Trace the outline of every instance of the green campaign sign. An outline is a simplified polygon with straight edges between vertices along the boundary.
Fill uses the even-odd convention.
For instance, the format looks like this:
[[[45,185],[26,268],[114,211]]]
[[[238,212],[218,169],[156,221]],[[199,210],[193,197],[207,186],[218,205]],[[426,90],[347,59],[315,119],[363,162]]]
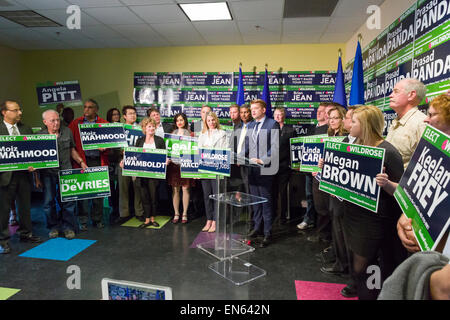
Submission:
[[[166,168],[167,150],[163,149],[149,149],[133,147],[128,147],[124,149],[124,167],[122,172],[123,176],[134,176],[147,178],[166,179]]]
[[[311,136],[301,137],[303,143],[302,145],[300,161],[299,171],[304,172],[318,172],[321,170],[318,166],[319,161],[322,156],[324,148],[324,141],[334,141],[338,142],[342,141],[345,137],[330,137],[326,135],[317,135]]]
[[[407,217],[412,219],[412,225],[418,244],[423,251],[428,250],[434,250],[450,224],[450,197],[449,199],[450,188],[449,184],[450,178],[450,136],[432,127],[427,126],[419,143],[404,173],[394,194],[394,196]]]
[[[303,137],[298,137],[294,138],[290,138],[291,161],[291,169],[299,171],[300,170],[301,160],[301,154],[303,143]]]
[[[37,169],[59,167],[57,141],[56,135],[50,135],[24,135],[12,136],[6,135],[0,136],[0,172],[26,170],[30,167]]]
[[[102,166],[100,167],[91,167],[84,169],[75,169],[61,170],[59,174],[61,199],[64,202],[69,201],[108,197],[110,196],[110,184],[108,168],[107,166]]]
[[[200,154],[196,151],[191,151],[189,152],[185,152],[181,153],[179,158],[180,164],[180,174],[181,178],[209,179],[215,179],[217,175],[210,173],[199,172],[199,164]]]
[[[79,124],[80,136],[83,150],[90,150],[102,148],[117,148],[128,147],[127,136],[124,130],[123,123],[93,123],[91,124]]]
[[[376,183],[376,175],[382,172],[384,160],[384,149],[380,148],[357,145],[330,141],[326,141],[324,147],[324,165],[322,169],[319,190],[326,192],[353,203],[373,212],[377,212],[380,188]]]
[[[198,152],[198,139],[193,137],[187,136],[183,136],[165,133],[164,138],[166,144],[167,154],[168,158],[176,158],[180,157],[180,153],[188,153],[192,151]]]

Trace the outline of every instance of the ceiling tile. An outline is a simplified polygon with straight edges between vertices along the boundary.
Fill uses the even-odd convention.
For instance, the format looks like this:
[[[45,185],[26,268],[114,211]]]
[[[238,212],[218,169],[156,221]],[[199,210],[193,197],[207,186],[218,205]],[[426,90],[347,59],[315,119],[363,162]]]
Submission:
[[[89,26],[85,27],[80,30],[82,33],[90,38],[94,39],[113,38],[123,38],[123,36],[117,32],[107,27],[102,25],[97,25],[99,26]]]
[[[325,31],[330,21],[330,18],[316,17],[318,18],[287,18],[283,20],[283,34],[301,33],[312,32],[317,33],[321,33]]]
[[[105,24],[113,25],[128,24],[136,24],[144,22],[140,19],[131,11],[126,7],[107,7],[105,8],[89,8],[83,9],[86,13],[99,21]]]
[[[189,21],[180,8],[175,4],[171,4],[169,5],[165,5],[143,6],[130,6],[129,8],[133,11],[147,23],[157,23],[180,22],[185,22]]]
[[[68,19],[70,15],[66,13],[66,9],[57,9],[55,10],[35,10],[35,11],[44,16],[54,21],[59,23],[64,26],[67,24],[67,19]],[[96,20],[85,13],[85,12],[81,11],[80,23],[82,28],[85,26],[100,25],[98,24],[102,24]]]
[[[160,37],[143,37],[142,38],[138,38],[138,39],[134,38],[130,39],[139,47],[157,47],[170,46],[171,44],[166,40]]]
[[[197,31],[190,22],[185,22],[183,23],[167,23],[155,24],[151,24],[151,26],[157,33],[166,38],[172,38],[183,37],[189,39],[189,37],[199,37],[199,33]]]
[[[66,0],[38,0],[40,1],[32,0],[14,0],[18,3],[23,5],[30,9],[53,9],[66,8],[71,5],[69,4],[71,3],[64,1]]]
[[[310,32],[306,33],[286,34],[282,35],[281,42],[284,43],[319,43],[322,33],[313,33]]]
[[[243,44],[243,41],[241,36],[240,35],[226,34],[224,35],[219,36],[213,35],[202,35],[208,45],[239,45]]]
[[[254,34],[252,35],[242,35],[244,45],[245,44],[277,44],[281,43],[281,36],[279,35],[270,35],[262,34],[258,35]]]
[[[8,11],[21,10],[25,10],[28,9],[24,6],[18,3],[13,0],[7,0],[8,5],[1,5],[0,8],[3,11]]]
[[[348,41],[352,36],[355,33],[351,32],[337,33],[332,33],[326,32],[328,33],[324,33],[320,39],[320,43],[344,43]]]
[[[236,22],[232,21],[204,21],[202,22],[193,22],[194,27],[203,35],[214,35],[235,34],[239,34],[239,30],[237,27]]]
[[[359,1],[351,0],[340,0],[337,5],[331,17],[356,17],[354,16],[368,17],[366,10],[371,5],[381,5],[385,0],[357,0]]]
[[[123,4],[118,0],[66,0],[71,3],[79,6],[82,8],[103,7],[119,6],[123,6]]]
[[[365,21],[364,17],[360,17],[352,18],[349,17],[345,18],[338,17],[335,17],[331,19],[331,20],[326,31],[327,32],[335,33],[350,32],[354,32],[360,28],[360,27]]]
[[[132,41],[127,39],[121,38],[104,38],[98,41],[102,42],[106,47],[113,48],[131,48],[136,46],[136,44]]]
[[[272,35],[281,35],[282,24],[281,20],[257,20],[255,21],[239,21],[238,26],[241,34],[252,35],[260,35],[265,34],[269,36]]]
[[[122,3],[126,5],[145,5],[164,4],[172,4],[175,2],[172,0],[121,0]]]
[[[66,43],[73,46],[73,47],[81,49],[84,48],[104,48],[105,46],[106,45],[102,42],[84,37],[86,38],[74,39],[66,39],[62,41]]]
[[[113,29],[118,32],[125,37],[131,39],[135,39],[149,37],[156,37],[158,36],[155,32],[149,25],[145,24],[132,24],[128,25],[111,25],[110,28]]]
[[[239,21],[249,20],[266,19],[282,19],[283,13],[283,8],[284,0],[259,0],[255,1],[249,1],[231,2],[230,4],[233,18]]]

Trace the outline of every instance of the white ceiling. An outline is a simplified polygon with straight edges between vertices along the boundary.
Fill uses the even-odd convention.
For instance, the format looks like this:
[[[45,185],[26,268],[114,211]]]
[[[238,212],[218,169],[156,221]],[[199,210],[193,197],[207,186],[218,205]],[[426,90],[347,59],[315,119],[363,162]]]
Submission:
[[[331,17],[305,18],[283,18],[284,0],[227,0],[233,17],[233,21],[190,22],[176,3],[216,2],[225,0],[43,0],[5,0],[12,6],[2,6],[3,0],[0,4],[0,11],[21,10],[31,9],[63,25],[62,27],[27,28],[0,17],[0,45],[26,50],[43,49],[110,48],[123,48],[165,46],[224,45],[306,43],[341,43],[349,40],[365,21],[367,17],[366,9],[370,4],[380,5],[385,0],[339,0]],[[65,27],[69,15],[65,11],[72,3],[81,7],[81,30],[70,30]]]

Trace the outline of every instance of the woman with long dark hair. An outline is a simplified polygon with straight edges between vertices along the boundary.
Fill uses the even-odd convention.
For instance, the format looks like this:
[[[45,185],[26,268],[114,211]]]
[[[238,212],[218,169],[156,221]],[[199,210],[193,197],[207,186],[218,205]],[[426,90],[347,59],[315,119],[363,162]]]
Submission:
[[[167,170],[167,179],[168,183],[172,188],[172,199],[174,214],[172,221],[175,224],[179,222],[180,215],[179,211],[180,203],[180,187],[182,190],[182,196],[183,210],[181,222],[185,225],[188,221],[188,211],[190,196],[190,188],[195,185],[194,179],[181,178],[180,166],[174,159],[169,162]],[[183,136],[193,136],[193,133],[189,129],[188,121],[186,115],[183,113],[179,113],[174,116],[174,129],[171,134]]]

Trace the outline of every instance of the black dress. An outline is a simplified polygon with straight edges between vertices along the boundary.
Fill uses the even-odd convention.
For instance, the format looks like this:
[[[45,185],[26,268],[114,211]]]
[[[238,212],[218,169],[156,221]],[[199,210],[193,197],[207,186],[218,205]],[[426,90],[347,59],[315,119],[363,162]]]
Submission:
[[[345,210],[344,219],[344,226],[348,239],[348,243],[351,250],[355,253],[363,257],[372,258],[376,256],[379,250],[390,243],[392,247],[395,242],[399,242],[396,229],[396,223],[402,212],[394,197],[390,195],[381,188],[378,207],[378,212],[373,212],[349,202],[344,201]],[[404,170],[402,159],[400,154],[394,146],[386,141],[384,141],[377,147],[385,149],[384,167],[391,181],[395,182],[399,182]]]

